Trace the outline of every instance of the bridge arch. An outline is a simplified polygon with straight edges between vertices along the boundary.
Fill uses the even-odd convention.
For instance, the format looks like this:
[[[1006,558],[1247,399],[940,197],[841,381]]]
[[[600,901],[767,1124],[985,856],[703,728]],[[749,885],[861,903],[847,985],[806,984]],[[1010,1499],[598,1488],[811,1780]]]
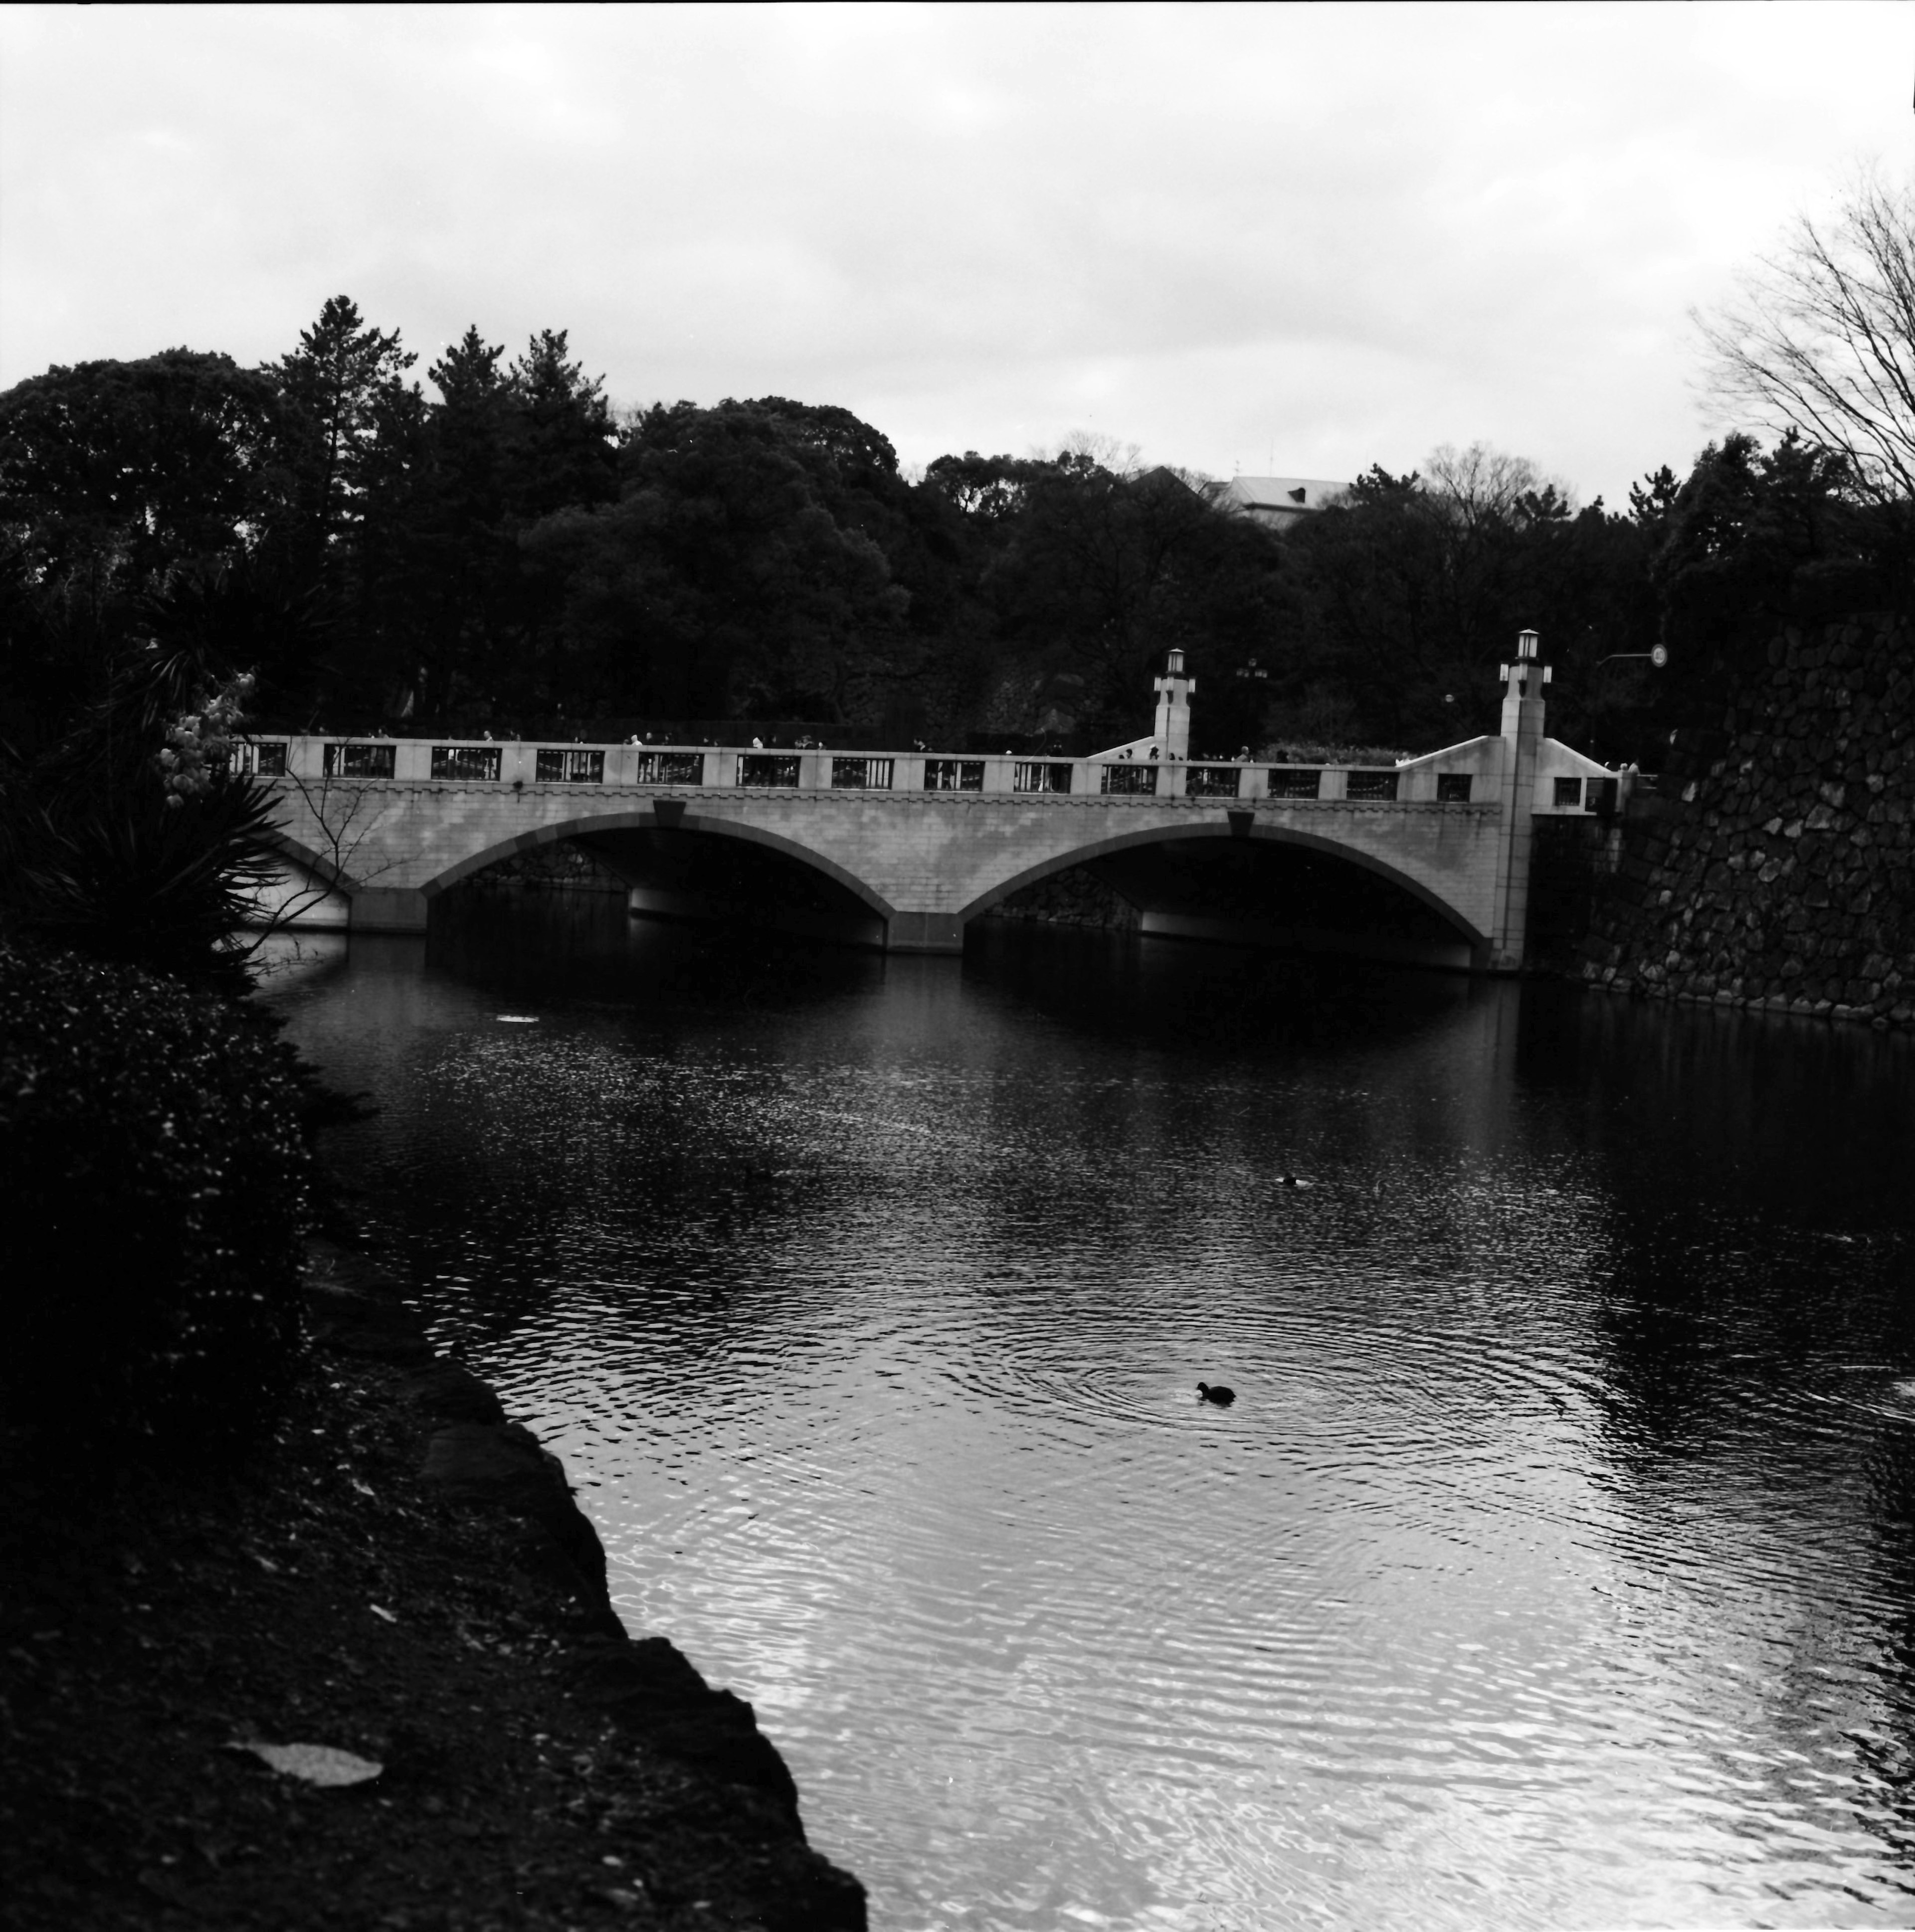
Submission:
[[[276,827],[266,834],[266,841],[290,862],[307,872],[317,883],[329,890],[349,896],[365,889],[368,882],[355,878],[335,860]]]
[[[1187,824],[1169,824],[1095,839],[1025,868],[977,896],[957,916],[963,926],[983,915],[1012,894],[1043,879],[1123,850],[1153,844],[1204,839],[1234,839],[1286,845],[1322,854],[1364,869],[1403,891],[1446,922],[1476,953],[1487,950],[1488,938],[1442,894],[1414,874],[1357,847],[1330,838],[1283,826],[1252,822],[1242,826],[1225,821],[1203,820]]]
[[[803,842],[735,818],[648,807],[641,810],[592,813],[536,828],[486,846],[449,865],[418,888],[428,901],[479,872],[528,849],[566,839],[629,831],[681,831],[713,835],[755,844],[802,863],[849,891],[882,919],[889,920],[896,910],[889,901],[853,872]]]
[[[265,834],[265,842],[275,849],[293,872],[305,873],[311,888],[348,901],[368,889],[373,881],[355,875],[340,862],[337,855],[322,851],[276,826]]]

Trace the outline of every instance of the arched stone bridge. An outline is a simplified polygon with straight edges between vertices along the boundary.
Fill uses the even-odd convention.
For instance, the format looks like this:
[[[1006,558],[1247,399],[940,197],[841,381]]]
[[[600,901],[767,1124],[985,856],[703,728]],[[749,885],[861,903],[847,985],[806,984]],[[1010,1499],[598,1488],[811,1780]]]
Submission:
[[[861,912],[850,935],[900,952],[956,952],[968,922],[1046,875],[1154,845],[1187,854],[1190,840],[1263,841],[1331,857],[1380,876],[1439,916],[1450,963],[1508,971],[1522,963],[1531,821],[1536,814],[1600,809],[1615,802],[1616,780],[1596,763],[1542,736],[1542,703],[1512,676],[1502,731],[1389,768],[1320,768],[1103,757],[1080,760],[675,747],[301,738],[258,742],[260,771],[276,776],[284,847],[297,870],[347,899],[353,931],[423,931],[434,897],[498,861],[554,840],[580,839],[619,871],[621,837],[704,835],[779,852],[836,883]],[[1193,930],[1202,922],[1145,918],[1145,930]],[[664,903],[634,881],[635,909]]]

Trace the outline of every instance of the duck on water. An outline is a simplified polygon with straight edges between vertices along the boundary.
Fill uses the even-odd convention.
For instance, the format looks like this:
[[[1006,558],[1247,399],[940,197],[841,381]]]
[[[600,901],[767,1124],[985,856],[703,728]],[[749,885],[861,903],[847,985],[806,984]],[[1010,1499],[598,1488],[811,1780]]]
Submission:
[[[1235,1400],[1234,1390],[1226,1386],[1213,1385],[1201,1382],[1196,1385],[1201,1400],[1218,1406],[1228,1406]]]

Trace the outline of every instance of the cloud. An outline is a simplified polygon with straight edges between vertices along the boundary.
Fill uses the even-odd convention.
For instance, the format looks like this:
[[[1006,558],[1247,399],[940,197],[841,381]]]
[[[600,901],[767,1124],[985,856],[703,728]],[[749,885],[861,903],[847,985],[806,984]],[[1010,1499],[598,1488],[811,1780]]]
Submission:
[[[920,463],[948,448],[1026,448],[1082,424],[1136,440],[1163,460],[1337,475],[1483,436],[1614,496],[1630,477],[1699,445],[1685,315],[1862,148],[1906,158],[1907,33],[1893,10],[1837,6],[1645,9],[1553,8],[10,9],[0,23],[0,382],[62,362],[188,343],[257,361],[284,352],[328,296],[344,290],[428,359],[473,320],[494,341],[559,326],[622,400],[785,392],[858,410]]]

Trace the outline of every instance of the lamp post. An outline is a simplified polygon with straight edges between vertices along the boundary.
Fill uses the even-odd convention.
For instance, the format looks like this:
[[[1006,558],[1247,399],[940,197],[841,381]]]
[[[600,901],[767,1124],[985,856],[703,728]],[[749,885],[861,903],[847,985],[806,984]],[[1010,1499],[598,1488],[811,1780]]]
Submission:
[[[1535,678],[1538,688],[1534,694],[1540,698],[1541,687],[1547,686],[1553,680],[1553,666],[1538,663],[1538,634],[1530,628],[1519,632],[1516,659],[1499,665],[1499,679],[1506,687],[1507,696],[1519,699],[1532,695],[1529,688],[1532,676]]]
[[[1188,758],[1190,719],[1190,696],[1196,682],[1186,671],[1184,651],[1174,646],[1167,652],[1165,674],[1154,681],[1157,703],[1154,734],[1166,760],[1183,760]]]

